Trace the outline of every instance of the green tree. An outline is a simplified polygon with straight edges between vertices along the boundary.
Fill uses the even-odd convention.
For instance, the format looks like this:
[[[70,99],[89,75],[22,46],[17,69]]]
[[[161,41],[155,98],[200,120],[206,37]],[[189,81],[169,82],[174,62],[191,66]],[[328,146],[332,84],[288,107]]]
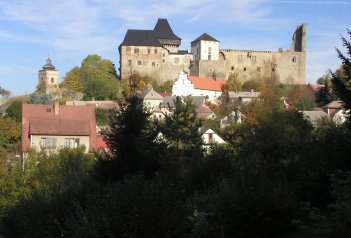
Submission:
[[[172,146],[178,150],[182,150],[197,149],[201,148],[202,144],[202,139],[198,132],[200,126],[200,122],[196,118],[196,109],[190,97],[181,97],[177,96],[174,101],[174,108],[169,108],[170,113],[165,115],[164,123],[163,121],[161,131],[166,140],[170,142]]]
[[[15,121],[20,123],[22,119],[22,106],[23,102],[19,100],[14,100],[6,110],[6,117],[10,118]]]
[[[242,85],[242,89],[246,91],[252,91],[250,90],[259,91],[261,87],[263,87],[262,81],[261,83],[259,80],[254,80],[252,79],[250,80],[245,81]]]
[[[332,86],[331,77],[331,75],[328,71],[328,73],[318,79],[317,82],[318,83],[323,86],[316,92],[316,102],[319,106],[323,106],[327,104],[332,101],[337,99],[337,96],[334,94]]]
[[[111,116],[111,129],[107,134],[105,138],[108,146],[110,150],[110,154],[105,157],[100,158],[99,162],[95,168],[94,174],[98,180],[118,180],[122,178],[126,175],[130,175],[138,172],[142,173],[147,177],[152,177],[156,171],[160,168],[160,160],[163,154],[161,150],[165,149],[156,142],[157,131],[152,126],[149,120],[150,114],[149,112],[144,111],[142,101],[143,100],[136,96],[127,97],[124,102],[120,103],[120,110]]]
[[[170,92],[172,91],[172,87],[174,83],[174,81],[172,80],[168,80],[164,82],[161,84],[160,84],[155,80],[153,80],[152,83],[153,88],[156,92],[161,93],[166,92]]]
[[[32,93],[28,102],[30,104],[42,104],[49,105],[54,103],[54,101],[51,95],[50,94],[34,92],[35,93]]]
[[[236,91],[241,91],[242,87],[242,85],[239,78],[238,74],[231,73],[228,78],[226,85],[227,90],[229,91],[233,91],[238,92]]]
[[[343,105],[346,111],[347,117],[347,123],[350,129],[351,127],[351,58],[350,60],[351,54],[351,41],[350,43],[351,36],[351,32],[349,29],[347,32],[349,36],[349,40],[348,41],[345,37],[341,37],[342,42],[344,47],[346,47],[347,52],[346,50],[347,55],[345,55],[338,49],[337,48],[337,53],[339,58],[342,62],[341,68],[341,72],[339,74],[335,73],[332,73],[332,79],[331,79],[333,86],[334,91],[343,102]]]
[[[2,98],[7,99],[10,97],[11,93],[10,91],[5,89],[6,88],[2,88],[0,85],[0,96],[1,94]]]
[[[61,82],[61,87],[66,87],[79,92],[84,92],[84,100],[90,100],[94,98],[98,100],[117,99],[119,96],[119,90],[118,77],[114,65],[111,60],[103,59],[97,55],[88,55],[82,62],[80,67],[75,67],[67,73],[62,83]]]
[[[12,152],[19,147],[21,138],[21,131],[19,123],[17,123],[13,120],[9,118],[6,118],[0,117],[0,147],[4,149],[4,150],[8,152]]]

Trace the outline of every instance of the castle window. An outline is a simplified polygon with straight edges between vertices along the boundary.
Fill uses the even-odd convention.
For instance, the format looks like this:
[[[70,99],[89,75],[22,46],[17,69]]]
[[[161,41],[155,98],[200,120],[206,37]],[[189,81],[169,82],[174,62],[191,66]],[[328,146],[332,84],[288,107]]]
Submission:
[[[292,62],[295,63],[296,63],[296,56],[293,56],[292,58]]]
[[[131,54],[131,47],[129,46],[127,47],[126,48],[126,52],[127,54]]]
[[[51,78],[51,83],[54,83],[54,78]]]
[[[246,67],[244,67],[243,70],[246,71]]]
[[[149,49],[147,51],[149,55],[151,52],[151,50]]]
[[[211,54],[208,54],[208,60],[211,60]]]
[[[155,49],[154,52],[154,54],[157,54],[157,49]]]
[[[138,65],[142,65],[142,61],[140,60],[138,60],[137,63]]]
[[[155,62],[152,62],[152,66],[155,67]]]
[[[231,70],[234,70],[234,66],[233,67],[232,65]]]
[[[132,65],[132,61],[130,60],[128,60],[128,65],[131,66]]]
[[[165,57],[165,54],[163,52],[163,57]]]
[[[139,54],[139,48],[135,48],[134,51],[135,54]]]
[[[257,67],[257,72],[261,72],[261,67]]]
[[[165,59],[163,59],[162,62],[165,63]]]

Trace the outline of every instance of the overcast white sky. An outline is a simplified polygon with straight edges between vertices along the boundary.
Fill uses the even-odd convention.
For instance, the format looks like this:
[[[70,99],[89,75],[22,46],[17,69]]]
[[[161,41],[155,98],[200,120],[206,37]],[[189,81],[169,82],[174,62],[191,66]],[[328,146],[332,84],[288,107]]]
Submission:
[[[351,30],[351,1],[295,0],[243,0],[239,1],[227,0],[165,0],[161,1],[151,0],[58,0],[54,1],[42,0],[0,0],[0,86],[10,90],[15,95],[34,92],[37,82],[38,72],[49,55],[53,63],[60,72],[60,80],[72,68],[80,65],[83,58],[90,54],[97,54],[114,62],[117,69],[119,65],[118,45],[122,42],[127,29],[153,29],[158,18],[167,18],[176,35],[182,38],[181,49],[190,49],[190,42],[205,32],[219,40],[222,48],[237,49],[276,50],[280,48],[286,49],[290,47],[293,33],[297,26],[307,22],[307,82],[314,82],[329,69],[334,70],[341,64],[335,52],[335,47],[342,48],[340,34],[347,37],[347,28]]]

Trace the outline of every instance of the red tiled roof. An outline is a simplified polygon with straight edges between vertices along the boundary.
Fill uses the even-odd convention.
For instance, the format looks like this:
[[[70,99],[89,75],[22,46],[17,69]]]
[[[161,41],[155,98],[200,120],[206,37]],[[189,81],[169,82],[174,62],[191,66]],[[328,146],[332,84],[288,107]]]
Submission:
[[[172,93],[170,92],[162,92],[164,93],[159,93],[162,97],[171,96],[172,96]]]
[[[194,88],[197,89],[207,90],[214,91],[222,91],[222,87],[226,84],[226,80],[222,79],[217,79],[215,80],[211,78],[197,77],[193,76],[189,76],[188,79],[194,84]]]
[[[197,114],[198,113],[214,113],[212,111],[208,106],[204,105],[199,107],[196,109]]]
[[[103,149],[107,148],[107,144],[103,137],[97,137],[96,142],[96,148],[99,149]]]
[[[61,135],[68,133],[65,135],[76,135],[81,133],[89,135],[89,151],[93,151],[96,147],[96,130],[95,105],[77,106],[59,105],[59,113],[55,116],[55,109],[54,105],[32,104],[22,104],[22,151],[27,151],[30,147],[29,136],[33,133],[39,133],[42,135],[48,133],[48,135],[58,133]]]
[[[29,118],[29,134],[36,135],[76,135],[74,136],[90,135],[89,120],[69,120],[65,119],[61,120],[57,118],[53,119],[33,118]]]
[[[317,92],[318,91],[325,86],[323,85],[318,84],[314,83],[313,83],[309,84],[309,85],[313,92]]]

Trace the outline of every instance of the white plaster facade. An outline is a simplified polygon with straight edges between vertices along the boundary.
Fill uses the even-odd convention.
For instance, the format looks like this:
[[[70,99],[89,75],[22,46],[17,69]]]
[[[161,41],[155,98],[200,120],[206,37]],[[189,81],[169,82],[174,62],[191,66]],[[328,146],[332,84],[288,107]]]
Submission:
[[[85,152],[88,153],[89,147],[89,136],[73,136],[65,135],[67,136],[46,135],[31,135],[30,138],[30,147],[33,148],[37,149],[44,148],[50,150],[54,152],[58,151],[60,149],[67,147],[71,148],[75,148],[82,145],[85,145]],[[55,141],[55,146],[53,143],[52,147],[47,147],[43,146],[43,140],[45,140],[46,139],[50,139],[51,141]],[[74,143],[71,142],[75,139]],[[68,143],[68,140],[70,140],[70,143]]]
[[[179,73],[178,80],[175,81],[172,88],[172,95],[175,96],[185,96],[194,95],[195,97],[195,92],[194,85],[188,78],[188,74],[183,71],[182,71]]]
[[[206,130],[201,134],[204,144],[206,145],[215,144],[213,143],[221,144],[225,144],[226,142],[216,133],[211,129],[210,128]],[[200,129],[201,131],[201,128]]]

